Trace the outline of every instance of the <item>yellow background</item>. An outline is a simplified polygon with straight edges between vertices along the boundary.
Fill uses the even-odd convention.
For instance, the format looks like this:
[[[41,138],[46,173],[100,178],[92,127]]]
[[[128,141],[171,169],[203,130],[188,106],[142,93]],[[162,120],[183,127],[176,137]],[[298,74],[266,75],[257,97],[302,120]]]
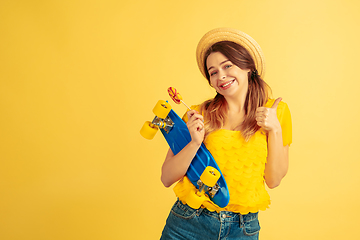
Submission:
[[[177,1],[62,0],[40,1],[2,0],[0,4],[0,240],[114,239],[158,239],[175,198],[173,191],[162,186],[159,173],[168,147],[160,133],[151,142],[142,138],[138,132],[144,121],[153,119],[152,108],[159,99],[169,100],[166,90],[170,85],[177,88],[188,105],[198,104],[215,94],[198,71],[195,59],[196,45],[205,32],[216,27],[232,27],[240,29],[252,36],[262,46],[267,62],[266,80],[272,88],[274,97],[281,96],[290,108],[293,120],[293,143],[290,149],[290,171],[279,187],[269,191],[272,199],[271,208],[260,214],[261,230],[260,238],[264,240],[343,239],[357,239],[360,209],[359,176],[360,162],[358,140],[360,134],[358,101],[360,85],[358,74],[360,50],[360,4],[353,0],[312,0],[294,1],[282,0],[242,1],[238,0],[218,1],[209,0]],[[181,115],[186,111],[185,106],[172,104],[174,109]]]

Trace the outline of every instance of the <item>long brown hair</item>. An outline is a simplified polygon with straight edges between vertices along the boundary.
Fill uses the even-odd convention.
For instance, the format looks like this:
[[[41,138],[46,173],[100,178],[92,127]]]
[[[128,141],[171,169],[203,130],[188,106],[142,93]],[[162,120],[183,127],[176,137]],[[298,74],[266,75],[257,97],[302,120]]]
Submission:
[[[241,125],[241,132],[244,138],[248,140],[260,129],[255,119],[255,114],[258,107],[264,106],[268,100],[271,89],[261,77],[257,74],[253,74],[256,69],[254,61],[251,56],[245,48],[233,42],[227,41],[222,41],[214,44],[206,53],[204,59],[204,68],[208,82],[210,83],[210,77],[207,69],[206,60],[209,55],[214,52],[220,52],[234,64],[244,70],[249,69],[248,78],[248,90],[244,105],[245,113],[244,120]],[[212,99],[206,101],[200,105],[200,110],[204,115],[205,123],[206,137],[210,133],[223,127],[227,118],[227,103],[225,99],[221,94],[217,93],[217,95]]]

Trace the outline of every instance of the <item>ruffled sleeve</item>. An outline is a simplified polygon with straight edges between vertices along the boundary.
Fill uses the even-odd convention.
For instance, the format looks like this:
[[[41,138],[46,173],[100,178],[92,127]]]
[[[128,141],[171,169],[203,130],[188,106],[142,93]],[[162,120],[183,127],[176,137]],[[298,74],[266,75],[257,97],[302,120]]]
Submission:
[[[283,145],[285,146],[287,145],[291,146],[290,145],[292,142],[292,124],[290,111],[288,106],[285,102],[281,101],[278,106],[277,111],[277,116],[282,128]],[[271,99],[266,103],[265,107],[266,107],[270,108],[273,104],[275,100],[276,99]]]

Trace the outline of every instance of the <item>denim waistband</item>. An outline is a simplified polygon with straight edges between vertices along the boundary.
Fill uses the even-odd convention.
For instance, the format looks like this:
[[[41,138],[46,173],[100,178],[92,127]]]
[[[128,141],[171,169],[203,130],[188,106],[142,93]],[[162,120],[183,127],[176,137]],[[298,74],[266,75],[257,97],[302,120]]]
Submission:
[[[192,212],[189,210],[196,211],[196,215],[205,214],[216,219],[220,221],[231,222],[239,222],[243,223],[246,222],[251,221],[258,218],[258,212],[254,213],[242,214],[234,212],[228,211],[222,211],[218,212],[214,211],[209,211],[209,210],[205,208],[201,208],[197,210],[192,209],[192,208],[186,204],[183,204],[178,198],[175,204],[176,205],[177,205],[186,212]]]
[[[228,222],[246,222],[251,221],[258,218],[258,212],[254,213],[250,213],[243,215],[242,214],[229,211],[222,211],[218,212],[214,211],[212,212],[205,208],[201,209],[198,210],[201,212],[209,216],[216,218],[216,219]]]
[[[161,239],[179,239],[179,235],[184,237],[181,239],[214,239],[214,235],[216,239],[258,239],[258,234],[260,230],[259,220],[257,219],[258,213],[251,213],[243,215],[242,214],[228,211],[212,212],[204,208],[194,209],[178,200],[173,206],[166,222],[166,225],[163,231]]]

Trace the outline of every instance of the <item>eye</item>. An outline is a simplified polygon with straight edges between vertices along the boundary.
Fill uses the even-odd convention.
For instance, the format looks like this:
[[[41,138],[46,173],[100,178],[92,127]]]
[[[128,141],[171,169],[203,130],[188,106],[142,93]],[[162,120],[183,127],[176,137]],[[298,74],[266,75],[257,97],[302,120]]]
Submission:
[[[210,76],[212,76],[216,74],[218,72],[214,71],[210,73]]]
[[[226,66],[225,64],[225,69],[227,69],[233,66],[231,64],[227,64]]]

